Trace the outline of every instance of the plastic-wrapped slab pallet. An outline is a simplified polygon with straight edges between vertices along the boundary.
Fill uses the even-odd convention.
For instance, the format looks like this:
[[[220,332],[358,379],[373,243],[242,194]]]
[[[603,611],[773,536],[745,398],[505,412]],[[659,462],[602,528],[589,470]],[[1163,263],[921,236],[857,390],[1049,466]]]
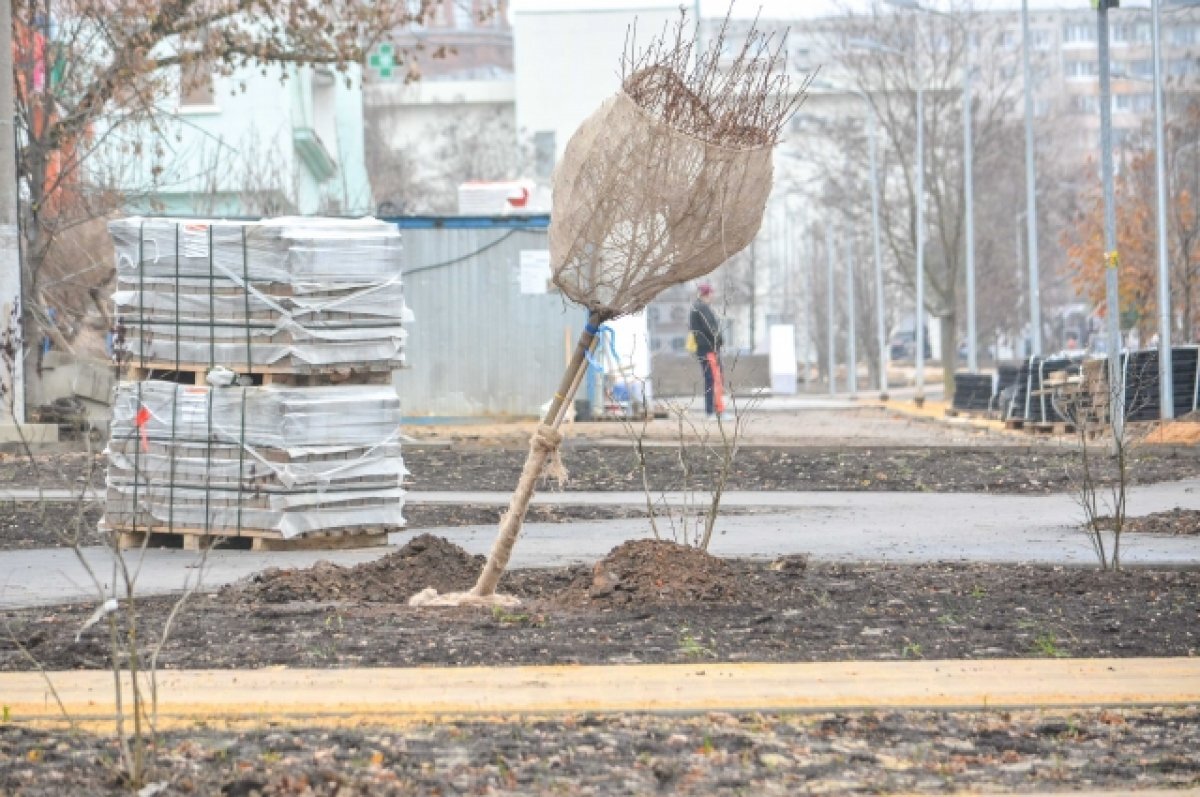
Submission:
[[[280,387],[208,387],[149,381],[119,383],[114,401],[104,528],[125,533],[169,533],[202,536],[245,536],[288,540],[308,535],[383,533],[403,526],[404,467],[400,447],[400,401],[390,386]]]
[[[236,371],[316,374],[347,366],[383,374],[404,366],[405,323],[411,320],[401,281],[401,240],[395,226],[375,219],[282,218],[253,222],[132,217],[109,223],[116,251],[117,290],[112,297],[120,323],[117,343],[122,362],[143,368],[195,369],[219,363]]]

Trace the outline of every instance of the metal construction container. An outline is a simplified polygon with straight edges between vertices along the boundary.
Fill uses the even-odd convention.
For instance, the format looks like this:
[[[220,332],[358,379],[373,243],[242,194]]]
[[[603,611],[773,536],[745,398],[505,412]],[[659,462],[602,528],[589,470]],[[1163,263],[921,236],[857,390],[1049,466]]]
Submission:
[[[420,418],[534,417],[555,392],[563,367],[587,318],[586,311],[565,299],[549,282],[548,215],[483,217],[404,217],[387,219],[399,227],[403,241],[405,300],[416,316],[405,342],[407,369],[394,375],[406,418],[418,422]]]

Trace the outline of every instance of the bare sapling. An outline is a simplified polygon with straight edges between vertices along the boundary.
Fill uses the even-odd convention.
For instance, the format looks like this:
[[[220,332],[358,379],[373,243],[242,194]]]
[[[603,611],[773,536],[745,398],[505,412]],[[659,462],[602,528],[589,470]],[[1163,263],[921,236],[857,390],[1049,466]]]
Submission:
[[[666,532],[674,542],[708,552],[720,515],[721,503],[734,470],[734,465],[759,398],[740,399],[731,395],[727,412],[707,422],[698,422],[692,401],[668,400],[661,403],[668,413],[671,435],[662,442],[674,448],[672,460],[677,471],[669,477],[653,465],[647,455],[648,426],[624,423],[625,431],[635,450],[635,466],[640,476],[652,532],[657,540],[665,537],[658,520],[664,520]],[[652,487],[650,473],[652,469],[661,474]]]
[[[622,63],[622,88],[581,125],[569,142],[553,178],[554,215],[549,234],[553,280],[564,296],[589,309],[589,318],[548,412],[534,435],[523,471],[482,574],[470,592],[440,596],[430,588],[411,598],[412,605],[515,604],[515,599],[495,593],[520,531],[532,494],[548,463],[559,464],[560,427],[586,368],[601,323],[639,311],[664,289],[706,275],[752,242],[758,231],[772,183],[773,149],[803,98],[805,85],[794,88],[786,71],[786,36],[763,35],[753,25],[733,58],[723,57],[725,28],[703,52],[695,53],[694,26],[683,17],[641,50],[630,35]]]
[[[70,510],[59,530],[60,542],[69,548],[88,577],[95,594],[96,609],[75,635],[77,641],[95,628],[106,635],[109,664],[113,677],[114,730],[120,756],[114,771],[130,788],[141,789],[152,773],[151,756],[158,743],[158,662],[178,616],[201,585],[212,543],[201,551],[198,564],[187,572],[182,591],[157,634],[148,633],[141,621],[137,584],[150,535],[145,534],[137,551],[125,551],[116,532],[104,534],[102,552],[107,555],[111,571],[105,580],[97,569],[104,561],[94,556],[96,535],[88,514],[95,501],[96,461],[91,428],[85,428],[79,438],[84,442],[85,466],[79,486],[64,499]],[[51,523],[50,504],[61,499],[46,492],[46,484],[54,475],[43,467],[5,393],[20,362],[21,327],[14,316],[0,336],[0,358],[7,380],[0,380],[0,400],[8,407],[22,456],[30,470],[37,493],[34,521],[45,527]],[[66,722],[73,728],[77,724],[60,698],[51,676],[10,623],[4,627],[10,641],[41,675]]]
[[[1056,410],[1075,427],[1076,466],[1069,475],[1076,500],[1084,515],[1083,530],[1091,545],[1100,570],[1121,570],[1121,549],[1127,518],[1129,489],[1132,477],[1131,466],[1140,440],[1129,422],[1148,402],[1152,392],[1157,390],[1150,372],[1133,372],[1126,361],[1120,382],[1112,386],[1102,370],[1103,360],[1085,362],[1079,382],[1058,387],[1053,403]],[[1120,422],[1113,423],[1113,413],[1119,413]]]

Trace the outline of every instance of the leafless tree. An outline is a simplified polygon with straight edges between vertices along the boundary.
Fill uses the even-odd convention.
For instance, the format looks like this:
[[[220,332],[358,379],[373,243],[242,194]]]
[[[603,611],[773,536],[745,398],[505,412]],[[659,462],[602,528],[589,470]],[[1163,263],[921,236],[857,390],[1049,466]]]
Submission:
[[[1017,129],[1013,111],[1020,84],[1018,70],[995,66],[1017,60],[1000,34],[969,17],[965,1],[951,8],[949,17],[896,10],[878,0],[860,14],[847,7],[841,17],[829,20],[822,39],[831,57],[846,69],[844,89],[860,91],[878,120],[882,242],[892,287],[911,297],[915,293],[916,187],[915,157],[917,88],[922,89],[924,106],[926,221],[926,311],[942,320],[941,343],[947,395],[952,392],[964,284],[965,234],[961,88],[964,63],[988,64],[990,68],[974,70],[972,111],[976,190],[977,271],[980,284],[991,285],[991,275],[1013,274],[1012,213],[989,214],[989,204],[1015,206],[1005,192],[1021,190],[1011,185],[1012,145]],[[867,140],[862,113],[823,122],[814,131],[836,145],[818,149],[824,154],[822,191],[827,202],[856,231],[870,228]]]
[[[45,272],[57,238],[80,225],[124,210],[139,193],[153,194],[176,141],[169,123],[180,92],[192,89],[216,75],[231,76],[242,70],[323,65],[346,79],[352,66],[360,64],[375,42],[445,9],[443,0],[385,3],[344,0],[300,4],[267,0],[214,0],[205,3],[163,0],[13,0],[17,166],[22,213],[25,340],[49,336],[63,350],[73,345],[49,312],[56,305],[45,284],[58,278]],[[400,47],[395,54],[403,68],[412,65],[413,48]],[[474,3],[479,14],[491,13],[491,3]],[[119,158],[97,159],[100,152],[122,153]],[[145,178],[131,183],[131,174]]]

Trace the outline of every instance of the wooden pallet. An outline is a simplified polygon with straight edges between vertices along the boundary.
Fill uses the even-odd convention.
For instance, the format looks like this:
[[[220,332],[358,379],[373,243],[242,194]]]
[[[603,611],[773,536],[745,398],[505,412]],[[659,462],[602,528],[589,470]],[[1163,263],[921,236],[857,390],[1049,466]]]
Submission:
[[[950,407],[945,410],[946,417],[958,417],[989,420],[998,418],[998,412],[994,410],[969,410]]]
[[[217,543],[228,544],[228,547],[254,551],[333,550],[387,546],[390,531],[375,527],[349,532],[321,532],[285,540],[275,532],[243,530],[241,534],[220,535],[201,528],[176,528],[172,532],[166,527],[152,527],[148,529],[131,530],[111,529],[117,536],[118,547],[123,550],[145,547],[158,548],[178,548],[195,551],[205,550]]]
[[[1026,429],[1036,434],[1053,434],[1058,435],[1074,433],[1076,428],[1073,423],[1060,421],[1058,422],[1038,422],[1030,424]]]
[[[273,385],[302,387],[348,385],[391,385],[394,369],[378,364],[364,363],[340,366],[322,371],[315,371],[308,367],[303,370],[286,364],[268,366],[256,365],[248,366],[244,363],[235,363],[224,366],[240,375],[249,377],[253,385]],[[206,385],[209,365],[146,360],[122,365],[122,379],[133,382],[154,380],[175,382],[181,384]]]

